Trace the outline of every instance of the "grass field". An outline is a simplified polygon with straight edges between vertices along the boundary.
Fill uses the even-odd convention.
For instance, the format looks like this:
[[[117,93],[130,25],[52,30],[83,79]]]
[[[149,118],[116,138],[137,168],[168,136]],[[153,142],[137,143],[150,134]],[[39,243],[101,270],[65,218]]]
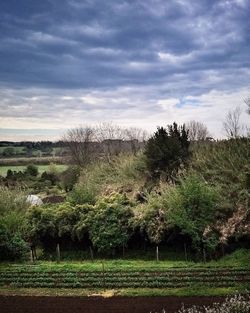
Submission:
[[[8,169],[11,169],[13,171],[24,171],[26,168],[26,166],[22,165],[17,166],[15,165],[11,166],[11,165],[7,166],[0,166],[0,175],[2,176],[6,176]],[[37,165],[40,174],[41,173],[45,171],[49,171],[48,170],[50,166],[50,165]],[[60,172],[66,170],[67,166],[62,164],[55,164],[56,169]]]

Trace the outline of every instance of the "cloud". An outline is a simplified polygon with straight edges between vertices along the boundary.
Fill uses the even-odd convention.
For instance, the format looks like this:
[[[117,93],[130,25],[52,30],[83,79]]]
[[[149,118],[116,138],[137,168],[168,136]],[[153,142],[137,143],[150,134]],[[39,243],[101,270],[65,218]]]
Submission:
[[[183,0],[109,1],[91,0],[45,0],[37,3],[30,1],[23,6],[22,1],[7,0],[0,3],[1,39],[0,52],[0,101],[1,127],[8,128],[10,124],[23,128],[51,128],[71,127],[80,123],[92,123],[102,120],[114,120],[125,125],[138,124],[153,129],[155,126],[175,120],[183,122],[193,116],[204,121],[213,127],[215,136],[221,136],[220,126],[222,117],[232,106],[235,101],[250,91],[250,22],[249,18],[250,2],[245,0],[211,0],[193,1]],[[217,102],[210,106],[208,99]]]
[[[67,90],[63,91],[59,89],[49,90],[37,90],[32,89],[26,90],[5,90],[0,93],[1,97],[4,101],[7,110],[0,110],[0,122],[3,128],[9,128],[20,129],[15,133],[18,135],[21,129],[55,129],[60,135],[66,129],[86,124],[94,125],[104,121],[112,121],[124,127],[137,126],[152,132],[159,126],[165,126],[175,121],[179,123],[185,123],[193,119],[205,123],[214,137],[223,137],[222,124],[228,111],[234,109],[238,104],[242,106],[242,112],[241,120],[242,124],[247,124],[249,117],[246,113],[243,101],[249,94],[248,88],[232,92],[213,90],[201,95],[187,95],[183,97],[177,98],[166,97],[161,90],[155,90],[153,85],[145,91],[143,86],[139,88],[119,88],[112,90],[101,90],[97,91],[89,90]],[[54,131],[50,137],[47,132],[43,139],[56,138]],[[58,135],[57,140],[61,137]]]

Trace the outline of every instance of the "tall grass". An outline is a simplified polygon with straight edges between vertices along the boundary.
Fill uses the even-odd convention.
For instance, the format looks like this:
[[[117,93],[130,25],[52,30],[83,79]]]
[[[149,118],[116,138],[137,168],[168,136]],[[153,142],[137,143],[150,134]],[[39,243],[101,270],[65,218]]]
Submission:
[[[25,212],[29,205],[26,200],[27,194],[27,192],[23,191],[22,190],[17,188],[15,189],[8,189],[10,188],[0,186],[0,216],[14,212],[18,213]]]
[[[247,173],[250,173],[250,138],[240,138],[214,142],[196,144],[193,148],[191,165],[192,169],[199,173],[207,180],[212,183],[219,183],[223,185],[230,183],[238,186],[242,188],[247,188]]]
[[[144,185],[146,178],[145,174],[146,170],[145,162],[143,154],[136,155],[128,154],[123,154],[116,157],[110,162],[99,160],[83,169],[78,182],[70,196],[71,203],[94,203],[97,197],[102,194],[121,190],[131,192],[140,189]]]

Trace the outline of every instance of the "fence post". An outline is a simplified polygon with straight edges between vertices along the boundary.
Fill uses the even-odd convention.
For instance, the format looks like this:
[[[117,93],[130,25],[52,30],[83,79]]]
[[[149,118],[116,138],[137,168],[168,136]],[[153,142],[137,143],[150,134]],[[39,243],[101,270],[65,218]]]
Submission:
[[[206,252],[204,248],[203,249],[203,260],[205,264],[206,262]]]
[[[32,263],[34,263],[34,256],[33,249],[31,246],[30,253],[30,258]]]
[[[106,287],[105,276],[104,262],[103,260],[102,263],[102,269],[103,283],[103,288],[105,288]]]
[[[56,250],[57,259],[57,263],[60,263],[60,247],[59,243],[57,243]]]
[[[188,261],[187,256],[187,250],[186,243],[184,243],[184,250],[186,263]]]
[[[92,246],[89,247],[90,251],[91,260],[93,263],[94,260],[93,251],[91,247]]]

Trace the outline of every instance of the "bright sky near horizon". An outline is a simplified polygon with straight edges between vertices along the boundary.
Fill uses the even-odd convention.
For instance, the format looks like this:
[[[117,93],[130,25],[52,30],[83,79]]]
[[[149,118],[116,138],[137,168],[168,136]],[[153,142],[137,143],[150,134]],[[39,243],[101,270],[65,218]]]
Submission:
[[[193,119],[205,123],[214,137],[223,137],[222,123],[227,112],[240,104],[242,111],[241,120],[243,124],[249,124],[250,116],[246,114],[244,99],[250,96],[250,0],[244,0],[107,0],[0,0],[0,140],[25,140],[58,139],[67,128],[106,121],[111,121],[122,126],[137,126],[153,132],[157,126],[164,126],[175,121],[183,123]]]

